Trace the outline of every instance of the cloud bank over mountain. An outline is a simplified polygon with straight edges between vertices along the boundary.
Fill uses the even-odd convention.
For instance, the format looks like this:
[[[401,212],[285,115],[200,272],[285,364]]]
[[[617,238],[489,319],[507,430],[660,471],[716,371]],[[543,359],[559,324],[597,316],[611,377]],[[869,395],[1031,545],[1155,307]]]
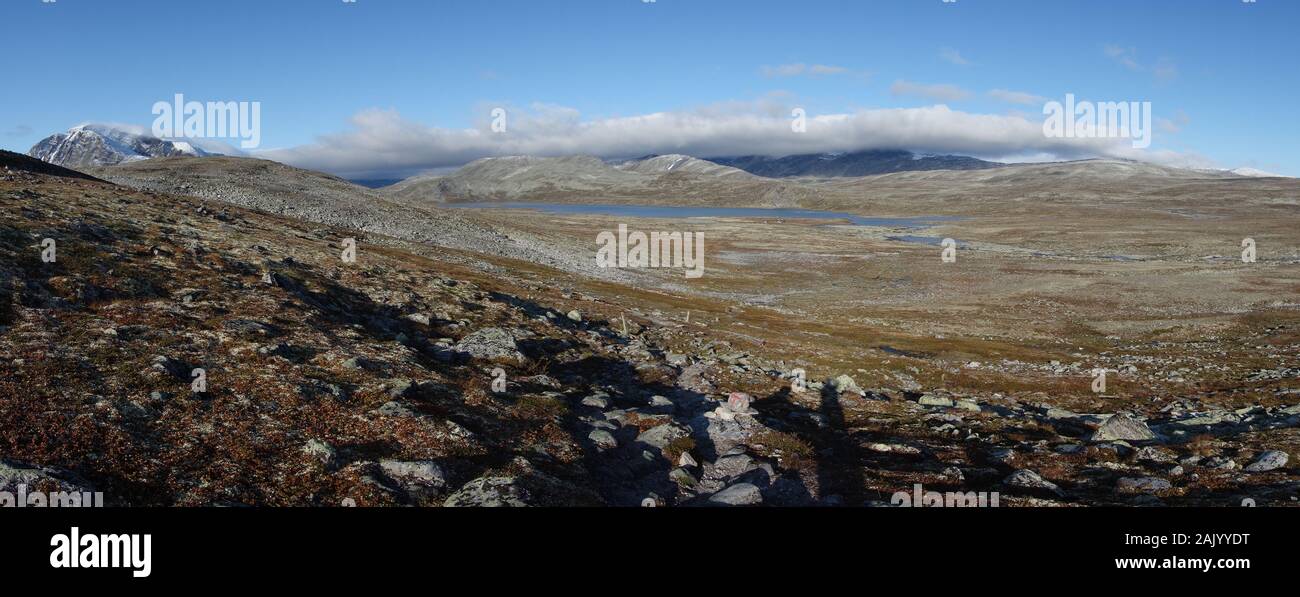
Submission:
[[[322,136],[308,145],[262,151],[256,155],[292,165],[352,177],[405,176],[427,171],[454,168],[483,157],[514,155],[556,156],[589,155],[611,158],[676,153],[702,157],[753,155],[775,156],[874,149],[905,149],[921,153],[958,154],[1002,161],[1035,161],[1106,157],[1132,159],[1180,167],[1212,167],[1212,162],[1200,156],[1177,152],[1134,149],[1128,139],[1050,138],[1044,135],[1041,116],[1030,114],[981,114],[954,110],[943,104],[914,108],[871,109],[839,114],[806,113],[806,131],[796,133],[792,124],[794,106],[768,97],[759,101],[715,104],[692,110],[584,120],[576,109],[536,103],[526,108],[505,108],[504,131],[493,132],[492,107],[482,108],[483,120],[471,129],[448,129],[409,120],[394,110],[371,109],[358,113],[350,120],[351,130]]]

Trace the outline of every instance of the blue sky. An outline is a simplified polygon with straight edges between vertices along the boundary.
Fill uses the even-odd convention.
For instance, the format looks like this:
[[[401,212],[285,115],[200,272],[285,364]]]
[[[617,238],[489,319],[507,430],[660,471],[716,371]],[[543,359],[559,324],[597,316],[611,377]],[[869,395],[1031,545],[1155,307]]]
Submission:
[[[916,144],[906,148],[1046,160],[1057,147],[1039,143],[1011,152],[1005,120],[977,118],[986,114],[1041,123],[1043,102],[1070,94],[1099,101],[1150,101],[1157,120],[1151,149],[1114,155],[1177,164],[1252,167],[1300,177],[1299,125],[1291,101],[1300,89],[1296,27],[1300,22],[1300,2],[1289,0],[1092,0],[1088,2],[1049,0],[864,0],[780,2],[761,0],[358,0],[354,4],[335,0],[2,0],[0,18],[9,55],[0,96],[0,147],[22,152],[47,135],[87,121],[150,125],[152,104],[181,92],[190,100],[260,101],[262,144],[255,154],[348,175],[403,175],[487,155],[515,152],[617,154],[725,151],[781,152],[792,147],[841,151],[854,144]],[[811,116],[858,114],[853,134],[835,130],[832,118],[796,144],[766,141],[793,105]],[[493,139],[485,130],[494,106],[508,107],[515,136]]]

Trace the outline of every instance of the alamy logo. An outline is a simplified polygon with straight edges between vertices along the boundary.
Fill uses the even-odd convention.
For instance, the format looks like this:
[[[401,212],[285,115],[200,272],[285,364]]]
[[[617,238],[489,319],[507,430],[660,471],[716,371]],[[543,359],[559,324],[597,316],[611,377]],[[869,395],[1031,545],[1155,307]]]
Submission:
[[[1106,384],[1107,370],[1103,368],[1094,368],[1091,372],[1093,376],[1091,387],[1092,392],[1097,394],[1106,393]]]
[[[55,240],[51,238],[44,238],[41,243],[41,259],[43,263],[55,263],[57,260],[57,244]]]
[[[191,388],[192,393],[203,394],[207,392],[207,381],[206,370],[202,368],[196,368],[192,370],[191,375],[192,379]]]
[[[892,505],[903,507],[999,507],[999,492],[949,492],[925,491],[922,484],[918,483],[913,486],[913,492],[900,491],[893,494],[890,501]]]
[[[1257,252],[1255,239],[1250,238],[1244,238],[1241,243],[1242,250],[1241,255],[1241,259],[1243,263],[1255,263],[1257,260]]]
[[[48,560],[52,568],[129,568],[135,578],[149,577],[151,571],[151,535],[104,534],[100,535],[93,534],[81,535],[78,527],[72,527],[69,534],[55,534],[50,541],[50,545],[53,549]]]
[[[260,146],[261,132],[261,102],[211,102],[185,101],[184,95],[177,93],[172,104],[161,100],[153,105],[152,113],[158,117],[153,121],[152,134],[160,138],[239,138],[241,149],[254,149]]]
[[[28,491],[26,484],[19,484],[16,488],[16,494],[8,491],[0,491],[0,508],[23,508],[27,507],[46,508],[78,508],[103,507],[103,492],[70,492],[62,491],[54,492]]]
[[[955,263],[957,258],[956,250],[958,245],[954,239],[950,238],[943,238],[940,244],[942,248],[941,255],[941,261],[944,263]]]
[[[806,371],[801,368],[796,368],[791,371],[791,390],[796,393],[803,393],[807,388]]]
[[[596,265],[601,268],[686,268],[685,277],[689,279],[700,278],[704,272],[703,254],[704,250],[704,236],[702,232],[654,232],[628,231],[626,224],[619,224],[617,234],[606,230],[599,233],[596,240],[599,247],[596,254]]]
[[[504,393],[507,389],[507,375],[505,370],[499,367],[492,369],[491,391],[494,393]]]
[[[353,238],[350,237],[343,240],[342,244],[343,248],[341,255],[341,260],[345,263],[351,264],[356,262],[357,256],[357,241]]]
[[[1131,139],[1133,148],[1144,149],[1151,146],[1152,102],[1096,102],[1084,101],[1076,102],[1074,94],[1067,94],[1064,103],[1053,101],[1044,104],[1043,113],[1046,117],[1043,126],[1044,135],[1049,138],[1122,138]]]

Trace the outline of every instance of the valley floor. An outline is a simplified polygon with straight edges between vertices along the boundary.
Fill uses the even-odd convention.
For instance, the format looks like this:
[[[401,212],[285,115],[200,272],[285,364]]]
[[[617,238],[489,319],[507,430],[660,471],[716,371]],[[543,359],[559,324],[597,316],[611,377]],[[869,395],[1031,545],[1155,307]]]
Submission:
[[[1289,454],[1300,454],[1300,279],[1294,206],[1243,212],[1206,204],[1203,214],[1095,211],[1069,205],[1036,211],[984,205],[977,213],[938,204],[879,205],[881,215],[963,215],[925,234],[962,240],[956,263],[941,263],[938,247],[889,239],[895,232],[809,221],[691,220],[708,238],[705,277],[687,281],[679,271],[631,272],[609,281],[502,256],[444,248],[252,211],[218,202],[49,176],[11,173],[0,182],[0,491],[19,485],[94,489],[114,505],[642,505],[884,505],[918,483],[934,491],[998,491],[1001,505],[1239,505],[1246,496],[1265,506],[1295,504],[1300,474]],[[608,218],[491,212],[462,216],[585,262]],[[1259,262],[1242,264],[1236,246],[1246,234],[1259,241]],[[1105,393],[1093,393],[1091,369],[1110,368]],[[647,229],[675,229],[680,221],[633,221]],[[41,261],[45,238],[56,240],[57,261]],[[340,259],[349,238],[358,241],[355,264]],[[806,388],[790,379],[795,368],[806,371]],[[196,369],[207,387],[193,392]]]

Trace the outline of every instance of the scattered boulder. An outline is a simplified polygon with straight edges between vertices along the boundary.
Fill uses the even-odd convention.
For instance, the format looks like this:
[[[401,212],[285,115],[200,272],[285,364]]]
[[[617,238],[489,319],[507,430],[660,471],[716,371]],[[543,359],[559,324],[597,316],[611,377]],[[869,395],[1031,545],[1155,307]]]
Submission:
[[[431,461],[403,461],[392,459],[384,459],[379,462],[380,467],[384,474],[417,499],[424,498],[443,490],[446,486],[445,474],[437,464]]]
[[[917,401],[921,406],[936,407],[942,407],[949,408],[954,406],[954,403],[951,399],[933,394],[924,394]]]
[[[706,378],[709,368],[706,364],[698,362],[683,369],[676,382],[677,387],[693,392],[701,394],[712,394],[716,389],[713,383]]]
[[[390,417],[401,418],[416,417],[417,413],[409,407],[397,401],[390,401],[369,412],[373,414]]]
[[[684,468],[679,467],[671,470],[669,474],[669,479],[675,483],[680,487],[691,490],[695,489],[699,484],[698,480],[688,471]]]
[[[1053,483],[1044,479],[1034,471],[1027,469],[1016,470],[1002,482],[1011,487],[1023,489],[1048,491],[1059,495],[1063,494],[1060,487]]]
[[[850,392],[860,394],[864,393],[852,377],[846,374],[842,374],[832,379],[827,381],[826,385],[830,387],[837,393]]]
[[[1263,453],[1257,457],[1255,461],[1245,467],[1244,471],[1251,472],[1266,472],[1275,470],[1284,467],[1287,463],[1289,459],[1289,455],[1285,452],[1275,450],[1271,450]]]
[[[1200,461],[1200,465],[1207,468],[1219,470],[1235,470],[1240,467],[1235,461],[1230,458],[1222,456],[1213,456]]]
[[[472,480],[448,497],[443,504],[447,507],[527,507],[532,498],[531,494],[519,483],[517,478],[505,476],[486,476]]]
[[[609,431],[602,429],[597,429],[592,431],[588,435],[588,439],[590,439],[596,447],[602,450],[612,449],[618,447],[618,441]]]
[[[1116,484],[1117,491],[1128,494],[1149,493],[1155,493],[1168,490],[1172,488],[1170,482],[1164,479],[1152,477],[1142,477],[1138,478],[1130,477],[1125,477],[1118,480]]]
[[[736,483],[709,497],[707,501],[711,505],[730,506],[745,506],[762,504],[762,494],[760,489],[752,483]]]
[[[1118,413],[1105,420],[1092,435],[1091,440],[1095,442],[1128,441],[1150,441],[1156,439],[1155,435],[1143,421],[1125,413]]]
[[[652,446],[657,449],[661,450],[674,440],[689,436],[689,432],[674,424],[663,424],[644,431],[637,436],[636,441]]]
[[[475,358],[495,361],[500,360],[522,363],[526,360],[525,356],[520,352],[514,336],[510,331],[501,328],[491,327],[478,330],[468,335],[455,345],[455,350]]]
[[[742,453],[720,457],[712,465],[705,464],[705,477],[713,479],[732,479],[757,468],[757,463],[747,454]]]

